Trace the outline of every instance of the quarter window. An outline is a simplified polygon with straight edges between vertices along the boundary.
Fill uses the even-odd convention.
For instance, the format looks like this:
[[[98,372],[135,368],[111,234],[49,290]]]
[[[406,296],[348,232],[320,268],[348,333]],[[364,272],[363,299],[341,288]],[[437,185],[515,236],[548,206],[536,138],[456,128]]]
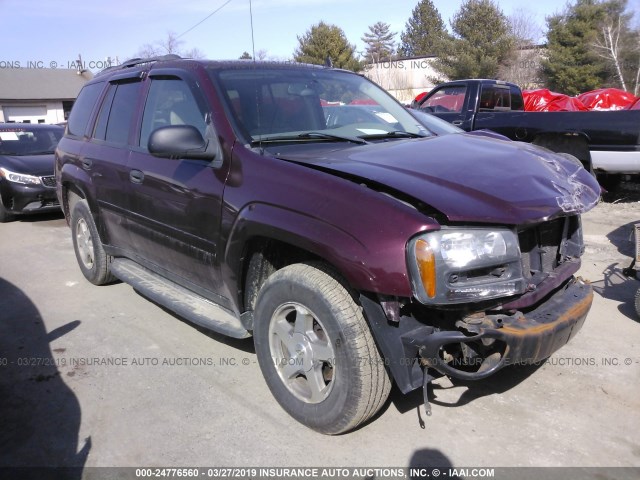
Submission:
[[[87,85],[82,89],[77,98],[69,115],[67,128],[69,134],[76,136],[82,136],[85,134],[91,113],[100,93],[105,83],[101,82]]]

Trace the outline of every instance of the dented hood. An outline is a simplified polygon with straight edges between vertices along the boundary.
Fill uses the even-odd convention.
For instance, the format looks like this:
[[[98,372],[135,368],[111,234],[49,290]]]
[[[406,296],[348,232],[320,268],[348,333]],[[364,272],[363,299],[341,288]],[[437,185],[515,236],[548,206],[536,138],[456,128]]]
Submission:
[[[327,150],[319,149],[314,152],[297,150],[281,151],[278,157],[373,184],[371,187],[401,192],[429,205],[441,212],[452,222],[474,222],[516,225],[546,220],[560,215],[583,213],[591,209],[599,200],[600,188],[593,176],[569,158],[529,144],[499,140],[468,134],[453,134],[445,136],[414,140],[393,141],[357,147]]]

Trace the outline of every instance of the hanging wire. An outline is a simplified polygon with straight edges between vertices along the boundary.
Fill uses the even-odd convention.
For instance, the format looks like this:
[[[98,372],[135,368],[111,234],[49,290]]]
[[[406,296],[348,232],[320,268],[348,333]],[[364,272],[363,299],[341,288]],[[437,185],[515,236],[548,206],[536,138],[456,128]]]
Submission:
[[[227,5],[232,1],[234,0],[227,0],[227,1],[203,19],[191,27],[187,30],[176,37],[178,39],[180,38],[194,29],[200,25]]]

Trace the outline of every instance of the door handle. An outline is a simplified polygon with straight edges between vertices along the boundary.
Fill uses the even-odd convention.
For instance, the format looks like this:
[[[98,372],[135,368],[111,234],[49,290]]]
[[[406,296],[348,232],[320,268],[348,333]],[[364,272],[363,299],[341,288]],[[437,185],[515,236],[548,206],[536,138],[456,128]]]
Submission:
[[[452,123],[453,125],[458,126],[462,125],[463,123],[463,121],[461,120],[454,120]]]
[[[144,174],[142,171],[138,170],[131,170],[130,173],[130,181],[133,183],[140,184],[143,182],[144,178]]]

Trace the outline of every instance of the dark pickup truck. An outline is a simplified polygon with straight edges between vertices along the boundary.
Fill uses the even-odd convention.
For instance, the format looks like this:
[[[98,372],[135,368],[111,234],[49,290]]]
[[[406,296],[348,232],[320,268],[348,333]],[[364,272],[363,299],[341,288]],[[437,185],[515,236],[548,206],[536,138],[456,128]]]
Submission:
[[[386,92],[362,76],[343,70],[296,64],[200,61],[167,57],[131,61],[95,76],[80,92],[56,152],[57,193],[70,226],[78,265],[87,280],[99,286],[120,279],[147,297],[192,322],[236,338],[253,337],[257,358],[269,389],[285,410],[300,422],[327,435],[349,431],[373,416],[385,404],[393,380],[404,393],[421,388],[426,393],[429,380],[442,375],[471,380],[485,378],[511,363],[542,361],[570,340],[581,328],[592,302],[592,287],[575,277],[584,250],[580,214],[596,205],[601,190],[593,177],[573,159],[530,145],[500,140],[476,132],[467,134],[432,116],[414,116]]]
[[[415,105],[420,110],[431,113],[467,131],[487,129],[497,132],[513,140],[528,142],[545,147],[553,151],[568,153],[578,158],[588,170],[598,175],[603,185],[611,187],[619,181],[621,174],[640,174],[640,110],[579,112],[525,112],[522,91],[517,85],[496,80],[473,79],[448,82],[436,87]]]

